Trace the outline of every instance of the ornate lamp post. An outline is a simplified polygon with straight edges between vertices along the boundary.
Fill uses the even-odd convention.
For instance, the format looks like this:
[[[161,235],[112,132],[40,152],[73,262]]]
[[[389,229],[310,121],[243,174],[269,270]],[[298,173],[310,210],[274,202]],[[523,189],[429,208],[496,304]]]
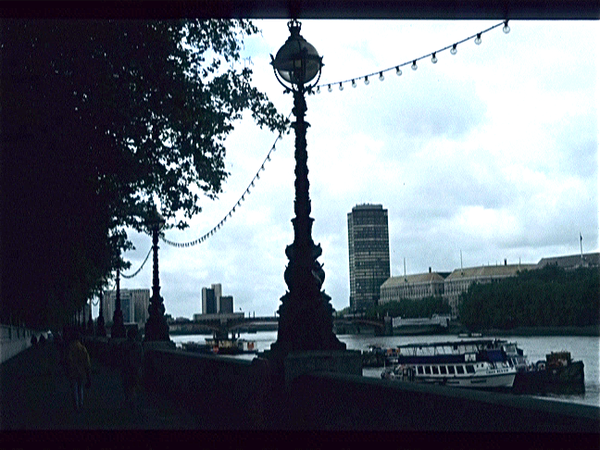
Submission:
[[[150,298],[149,315],[145,328],[145,341],[170,341],[168,324],[165,317],[165,309],[162,297],[160,295],[158,260],[158,245],[159,231],[165,223],[164,219],[156,209],[148,221],[148,226],[152,233],[153,251],[153,276],[152,297]]]
[[[301,24],[296,20],[291,20],[288,24],[290,36],[271,61],[277,79],[294,97],[294,113],[296,120],[293,124],[296,138],[295,143],[295,201],[294,205],[295,217],[292,221],[294,230],[294,242],[285,249],[289,261],[284,277],[289,290],[281,299],[282,303],[279,309],[279,324],[277,341],[272,344],[271,350],[276,359],[283,359],[291,351],[336,350],[344,350],[347,346],[338,340],[333,331],[332,307],[330,303],[331,298],[321,289],[325,276],[322,266],[317,260],[322,252],[320,245],[315,245],[311,236],[312,224],[307,162],[306,131],[309,125],[305,120],[306,104],[304,95],[315,87],[319,80],[323,63],[315,48],[300,35]],[[309,83],[316,78],[313,84]]]
[[[102,292],[100,296],[99,305],[99,314],[97,322],[96,335],[98,336],[105,337],[106,335],[105,323],[104,318],[103,306],[104,300],[104,293]]]
[[[120,292],[120,269],[117,269],[116,287],[116,291],[115,310],[113,316],[113,324],[111,328],[111,338],[126,338],[126,333],[124,323],[123,314],[121,309]]]

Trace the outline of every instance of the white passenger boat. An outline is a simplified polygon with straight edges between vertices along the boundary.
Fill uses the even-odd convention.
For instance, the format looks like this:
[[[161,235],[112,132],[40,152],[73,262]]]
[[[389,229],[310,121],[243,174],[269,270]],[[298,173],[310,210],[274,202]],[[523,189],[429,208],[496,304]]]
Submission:
[[[385,369],[381,376],[386,379],[432,383],[465,388],[486,389],[495,389],[512,388],[517,370],[509,358],[505,349],[510,344],[505,341],[489,339],[479,339],[448,342],[412,344],[396,347],[398,357],[397,364],[391,368]]]

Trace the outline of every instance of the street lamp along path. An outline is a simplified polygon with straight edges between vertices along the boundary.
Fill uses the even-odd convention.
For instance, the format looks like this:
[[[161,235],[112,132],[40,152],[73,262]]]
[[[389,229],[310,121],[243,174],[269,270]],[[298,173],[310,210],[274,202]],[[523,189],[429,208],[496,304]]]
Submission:
[[[148,319],[146,323],[144,341],[170,341],[168,325],[166,321],[164,303],[160,293],[158,261],[158,245],[159,233],[165,223],[165,221],[156,208],[151,213],[148,222],[148,227],[152,234],[153,250],[153,277],[152,296],[150,299],[150,304],[148,309],[149,315]]]
[[[309,193],[306,141],[306,130],[309,125],[304,119],[306,108],[304,94],[312,90],[320,78],[323,63],[315,48],[300,35],[300,23],[295,19],[288,22],[290,36],[271,61],[277,79],[284,87],[286,92],[292,92],[294,96],[294,104],[293,113],[297,120],[292,124],[295,131],[295,176],[295,199],[294,206],[295,216],[292,220],[294,231],[294,242],[285,249],[289,261],[284,277],[289,290],[281,299],[277,341],[271,345],[271,355],[276,360],[281,361],[291,352],[329,350],[346,350],[345,344],[339,341],[333,332],[333,309],[330,303],[331,298],[321,289],[325,276],[322,266],[316,259],[323,253],[320,245],[315,245],[311,236],[312,223]],[[316,78],[316,82],[309,83]]]

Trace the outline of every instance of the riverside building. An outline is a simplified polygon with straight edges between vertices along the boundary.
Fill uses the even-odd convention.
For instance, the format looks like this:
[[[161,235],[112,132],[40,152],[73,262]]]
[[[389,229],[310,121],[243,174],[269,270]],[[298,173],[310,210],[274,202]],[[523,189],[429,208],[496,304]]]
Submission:
[[[442,297],[444,293],[444,280],[448,273],[443,274],[432,272],[430,268],[428,273],[391,277],[383,283],[380,289],[380,304],[405,299],[416,300],[431,297]]]
[[[355,206],[348,215],[348,237],[350,288],[350,306],[352,311],[364,311],[370,307],[378,304],[380,295],[380,287],[390,276],[390,264],[388,218],[388,211],[380,205],[365,204]]]

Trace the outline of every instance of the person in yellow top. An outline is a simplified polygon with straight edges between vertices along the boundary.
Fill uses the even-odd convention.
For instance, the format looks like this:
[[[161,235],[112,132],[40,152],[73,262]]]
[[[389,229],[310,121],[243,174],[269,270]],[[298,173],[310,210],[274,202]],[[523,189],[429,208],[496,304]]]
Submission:
[[[77,333],[69,344],[67,356],[67,372],[73,395],[75,410],[78,411],[83,407],[84,380],[86,380],[85,388],[91,387],[91,365],[89,355],[84,345],[83,346],[81,336]]]

